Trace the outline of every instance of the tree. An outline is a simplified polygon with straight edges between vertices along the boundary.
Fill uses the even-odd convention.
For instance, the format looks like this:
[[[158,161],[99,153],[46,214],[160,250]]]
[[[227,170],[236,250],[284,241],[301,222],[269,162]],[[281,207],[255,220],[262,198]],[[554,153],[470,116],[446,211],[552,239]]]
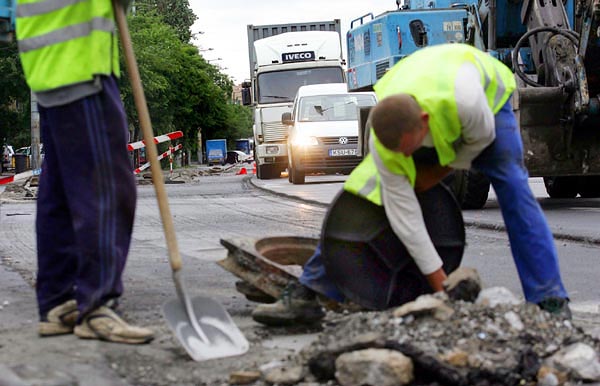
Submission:
[[[12,44],[0,46],[0,143],[5,137],[9,144],[17,147],[24,146],[30,143],[30,96],[29,89],[25,81],[20,61],[18,55],[17,45],[14,41]]]
[[[197,17],[189,6],[188,0],[138,0],[135,4],[136,14],[143,16],[159,15],[164,23],[172,27],[176,33],[181,42],[188,43],[191,38],[191,27],[197,19]]]

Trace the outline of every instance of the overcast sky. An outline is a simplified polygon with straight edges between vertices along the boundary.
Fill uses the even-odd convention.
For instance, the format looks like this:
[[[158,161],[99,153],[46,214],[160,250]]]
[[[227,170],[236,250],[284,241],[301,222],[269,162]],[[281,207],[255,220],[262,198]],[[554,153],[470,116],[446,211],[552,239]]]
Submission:
[[[298,0],[294,1],[278,0],[189,0],[191,7],[198,19],[192,28],[192,32],[204,31],[193,43],[203,49],[214,48],[210,51],[202,52],[203,56],[214,64],[226,68],[222,71],[232,77],[237,84],[249,78],[247,37],[246,26],[250,24],[258,25],[267,24],[281,24],[291,22],[301,22],[324,21],[336,19],[341,19],[343,53],[346,60],[345,35],[349,28],[351,21],[370,12],[376,16],[386,11],[395,10],[396,6],[395,0]],[[214,61],[217,57],[223,59]]]

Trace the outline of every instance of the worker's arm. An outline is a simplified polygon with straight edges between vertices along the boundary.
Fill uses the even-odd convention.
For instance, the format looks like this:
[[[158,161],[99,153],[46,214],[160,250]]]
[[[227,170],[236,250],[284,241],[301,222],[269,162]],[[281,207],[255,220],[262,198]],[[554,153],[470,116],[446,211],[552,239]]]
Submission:
[[[455,95],[459,119],[462,125],[462,131],[460,139],[455,143],[456,158],[449,164],[452,168],[465,170],[470,168],[472,160],[478,156],[495,138],[495,122],[493,113],[488,104],[484,89],[481,83],[481,75],[473,63],[464,63],[458,71],[455,86]]]
[[[439,272],[442,266],[442,261],[433,244],[426,229],[421,209],[414,190],[406,176],[394,174],[383,165],[370,140],[370,149],[380,174],[383,203],[387,217],[393,230],[414,260],[419,269],[427,278],[435,291],[442,290]]]

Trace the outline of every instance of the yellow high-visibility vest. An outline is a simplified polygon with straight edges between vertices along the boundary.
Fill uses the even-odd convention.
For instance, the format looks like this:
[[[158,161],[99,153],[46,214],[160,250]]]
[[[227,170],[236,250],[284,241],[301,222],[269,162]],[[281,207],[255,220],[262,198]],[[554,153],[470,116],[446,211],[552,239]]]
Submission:
[[[466,62],[473,63],[479,71],[489,107],[495,115],[508,100],[517,86],[512,71],[501,62],[480,50],[466,44],[443,44],[422,49],[401,60],[373,86],[380,101],[389,96],[400,93],[408,94],[414,97],[420,106],[429,116],[429,127],[433,142],[441,165],[445,166],[451,163],[456,156],[453,144],[461,135],[462,126],[459,119],[455,95],[455,80],[459,69]],[[373,157],[368,155],[351,174],[343,187],[348,191],[368,199],[378,205],[382,205],[379,179]],[[385,148],[375,136],[375,148],[384,165],[393,173],[407,176],[413,187],[416,179],[416,170],[412,158]],[[372,137],[375,132],[371,129]]]
[[[112,4],[110,0],[18,0],[16,26],[16,32],[19,45],[19,52],[27,83],[34,92],[50,91],[62,87],[92,81],[96,75],[120,75],[117,38]]]

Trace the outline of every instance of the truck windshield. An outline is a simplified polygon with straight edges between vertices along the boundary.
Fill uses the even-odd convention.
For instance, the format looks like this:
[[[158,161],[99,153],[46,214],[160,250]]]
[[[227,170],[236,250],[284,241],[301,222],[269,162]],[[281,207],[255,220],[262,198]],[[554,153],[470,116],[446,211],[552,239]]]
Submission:
[[[287,70],[263,73],[258,75],[258,103],[262,104],[269,103],[273,103],[292,102],[294,99],[299,87],[305,85],[329,83],[344,83],[343,72],[341,68],[337,67],[321,67],[319,68]]]
[[[299,120],[306,122],[333,121],[347,121],[358,120],[358,107],[374,106],[376,103],[374,96],[368,95],[353,95],[329,95],[307,96],[300,99],[299,104]]]

